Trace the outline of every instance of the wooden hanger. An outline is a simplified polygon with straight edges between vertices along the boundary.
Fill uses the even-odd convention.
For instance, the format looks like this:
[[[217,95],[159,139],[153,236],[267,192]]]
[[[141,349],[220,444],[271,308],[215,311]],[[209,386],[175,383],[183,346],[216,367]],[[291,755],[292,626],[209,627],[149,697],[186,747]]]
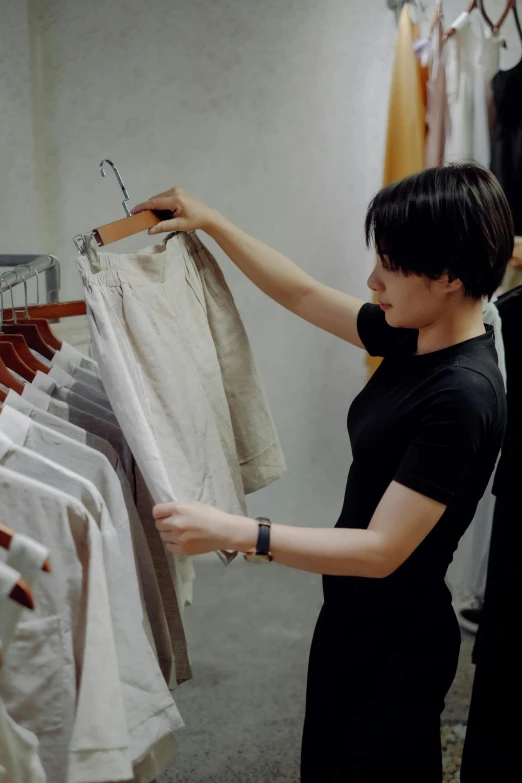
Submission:
[[[50,368],[39,360],[31,351],[23,335],[15,334],[0,334],[0,343],[10,343],[13,347],[20,358],[28,367],[36,373],[36,372],[40,371],[46,374],[50,373]]]
[[[29,264],[20,264],[13,270],[17,275],[19,271],[24,285],[25,301],[24,311],[20,320],[25,324],[31,324],[37,326],[39,333],[47,344],[54,350],[59,351],[62,346],[62,342],[54,333],[47,320],[43,318],[30,318],[29,311],[27,287],[27,278],[22,275],[22,269],[26,268],[31,271]],[[36,305],[40,304],[39,283],[39,275],[38,270],[34,268],[37,286],[37,300]]]
[[[102,177],[106,176],[103,164],[107,163],[112,167],[124,196],[122,204],[126,217],[91,230],[97,243],[100,247],[120,240],[149,229],[163,220],[172,218],[172,213],[168,211],[155,211],[147,210],[132,216],[126,203],[130,198],[117,168],[112,161],[105,159],[100,163],[100,172]],[[73,238],[80,253],[84,250],[81,246],[83,238],[81,234]]]
[[[484,0],[478,0],[479,8],[485,21],[492,31],[493,36],[497,36],[501,28],[505,22],[511,10],[517,13],[516,4],[516,0],[508,0],[505,8],[500,18],[496,24],[494,24],[484,8]]]
[[[23,335],[19,334],[5,334],[3,331],[4,314],[3,301],[3,292],[0,291],[0,343],[10,343],[13,347],[15,351],[24,364],[36,373],[39,370],[46,373],[49,373],[49,368],[38,359],[31,351]]]
[[[0,341],[0,357],[7,368],[22,377],[27,381],[31,383],[36,376],[36,371],[32,370],[20,357],[12,343]]]
[[[1,384],[21,395],[24,389],[24,384],[13,376],[0,356],[0,384]],[[8,395],[4,391],[0,389],[0,398],[3,403]]]
[[[27,609],[34,610],[35,607],[31,589],[30,588],[26,581],[21,578],[14,586],[10,592],[9,597],[16,602]]]
[[[60,302],[29,306],[28,311],[30,318],[55,320],[61,318],[82,316],[87,314],[87,308],[84,300],[74,300],[69,302]],[[13,309],[5,308],[5,318],[9,320],[13,318]]]
[[[0,522],[0,547],[9,551],[15,532]],[[50,559],[46,559],[41,569],[45,572],[51,572],[51,568],[49,560]]]
[[[19,324],[17,320],[17,313],[14,307],[14,302],[12,288],[9,282],[5,278],[5,283],[9,286],[12,306],[11,311],[13,315],[12,323],[5,323],[6,317],[4,312],[3,317],[3,322],[1,331],[5,334],[22,334],[26,340],[28,346],[50,360],[53,358],[55,351],[44,340],[36,325],[32,324]],[[0,283],[5,276],[5,272],[4,275],[0,275]],[[2,311],[3,309],[3,295],[2,297]]]
[[[3,330],[5,334],[23,335],[28,346],[39,353],[47,359],[52,360],[55,352],[45,341],[39,331],[37,326],[33,324],[20,324],[16,321],[8,324],[4,323]]]

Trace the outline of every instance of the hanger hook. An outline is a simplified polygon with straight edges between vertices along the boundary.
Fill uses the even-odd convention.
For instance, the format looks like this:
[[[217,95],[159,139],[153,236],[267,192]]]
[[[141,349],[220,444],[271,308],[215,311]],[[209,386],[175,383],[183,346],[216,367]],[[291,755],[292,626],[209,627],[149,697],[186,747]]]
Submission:
[[[30,268],[28,264],[19,264],[13,271],[18,277],[18,272],[20,269],[20,273],[24,287],[25,302],[25,306],[24,311],[25,309],[24,317],[25,319],[29,318],[28,303],[28,295],[27,278],[24,274],[22,277],[22,269],[25,268],[30,272]]]
[[[28,268],[29,272],[33,271],[35,275],[36,279],[36,295],[37,297],[35,305],[40,305],[39,279],[39,271],[34,267],[32,267],[28,264],[21,264],[16,268]],[[26,317],[29,317],[29,313],[27,311],[27,306],[26,308]],[[25,278],[26,281],[29,278]],[[26,301],[27,303],[27,296]],[[55,256],[50,256],[53,257]]]
[[[120,174],[117,168],[113,162],[109,159],[105,159],[101,161],[99,168],[100,168],[101,177],[105,177],[106,175],[104,168],[105,163],[109,164],[112,168],[114,172],[124,196],[122,203],[123,208],[125,213],[128,218],[131,214],[126,203],[130,198],[124,184]]]
[[[1,289],[1,284],[0,286],[0,334],[3,334],[4,312],[4,307],[3,292]]]
[[[17,324],[17,320],[15,308],[14,304],[14,300],[12,287],[5,277],[6,274],[9,274],[9,272],[4,272],[4,273],[0,275],[0,281],[3,280],[9,288],[10,292],[11,299],[13,320],[13,324]]]

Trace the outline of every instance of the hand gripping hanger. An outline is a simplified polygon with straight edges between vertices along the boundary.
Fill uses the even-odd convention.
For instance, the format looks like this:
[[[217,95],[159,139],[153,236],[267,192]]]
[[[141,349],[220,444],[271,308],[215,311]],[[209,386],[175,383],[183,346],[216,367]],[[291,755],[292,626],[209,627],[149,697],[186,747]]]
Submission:
[[[128,192],[117,168],[111,160],[105,159],[100,162],[100,172],[102,177],[106,176],[104,167],[105,163],[109,164],[114,172],[123,195],[122,204],[126,217],[119,220],[94,229],[87,235],[79,234],[72,238],[79,253],[85,254],[86,250],[85,237],[92,234],[96,242],[100,247],[144,231],[158,224],[162,220],[172,217],[171,212],[164,212],[147,210],[132,216],[127,205],[129,198]]]

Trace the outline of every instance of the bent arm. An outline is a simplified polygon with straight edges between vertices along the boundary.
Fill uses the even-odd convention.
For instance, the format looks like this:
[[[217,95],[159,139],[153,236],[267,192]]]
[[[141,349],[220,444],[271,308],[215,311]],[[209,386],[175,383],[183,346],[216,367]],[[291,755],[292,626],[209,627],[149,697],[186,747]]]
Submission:
[[[383,578],[394,572],[414,551],[434,527],[444,512],[446,506],[393,481],[384,494],[367,530],[339,528],[332,529],[292,527],[276,524],[272,526],[271,549],[275,562],[300,570],[326,575]],[[243,552],[253,547],[257,538],[257,527],[238,525],[237,537],[229,545]]]
[[[239,269],[262,291],[279,304],[310,323],[363,349],[357,330],[357,318],[364,301],[321,283],[309,275],[287,257],[243,231],[217,213],[206,230]]]

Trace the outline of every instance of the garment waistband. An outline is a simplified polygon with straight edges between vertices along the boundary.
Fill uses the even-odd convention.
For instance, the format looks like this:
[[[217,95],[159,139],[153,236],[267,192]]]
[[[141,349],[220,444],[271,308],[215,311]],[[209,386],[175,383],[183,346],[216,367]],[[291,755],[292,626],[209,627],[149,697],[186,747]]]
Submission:
[[[168,236],[163,243],[150,246],[134,254],[121,254],[103,251],[98,246],[93,235],[86,237],[86,252],[77,258],[77,264],[84,284],[99,284],[107,286],[118,286],[127,282],[164,283],[170,272],[185,264],[188,258],[195,257],[201,251],[207,251],[197,234],[179,232]]]

